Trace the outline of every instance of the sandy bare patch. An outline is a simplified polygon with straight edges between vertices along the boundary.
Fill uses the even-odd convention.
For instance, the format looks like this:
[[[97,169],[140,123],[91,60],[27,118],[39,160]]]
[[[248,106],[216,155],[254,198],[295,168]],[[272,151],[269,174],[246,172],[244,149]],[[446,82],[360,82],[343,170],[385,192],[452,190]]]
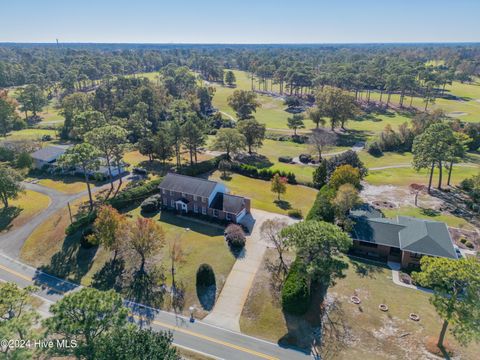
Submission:
[[[469,114],[468,113],[460,111],[453,111],[455,112],[451,112],[447,114],[448,116],[455,117],[465,116]]]
[[[401,187],[390,185],[381,185],[377,186],[366,183],[363,183],[363,189],[360,194],[363,200],[368,203],[373,204],[377,207],[381,207],[382,202],[389,205],[385,208],[399,207],[410,206],[415,206],[414,201],[414,196],[407,187]],[[418,204],[423,207],[434,209],[438,209],[442,206],[442,202],[440,199],[434,198],[426,194],[419,195]]]

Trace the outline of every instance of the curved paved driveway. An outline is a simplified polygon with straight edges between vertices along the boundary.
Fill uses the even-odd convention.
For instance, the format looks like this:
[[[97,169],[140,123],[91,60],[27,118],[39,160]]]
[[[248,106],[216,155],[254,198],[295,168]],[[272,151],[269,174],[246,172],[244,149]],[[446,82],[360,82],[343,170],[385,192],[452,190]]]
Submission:
[[[67,203],[77,199],[87,194],[87,190],[74,194],[67,194],[59,192],[55,190],[38,184],[24,183],[25,189],[35,191],[49,196],[50,200],[49,206],[29,221],[29,222],[18,228],[10,231],[0,236],[0,248],[3,253],[14,258],[18,258],[22,247],[25,241],[36,228],[45,221],[57,211],[66,207]]]

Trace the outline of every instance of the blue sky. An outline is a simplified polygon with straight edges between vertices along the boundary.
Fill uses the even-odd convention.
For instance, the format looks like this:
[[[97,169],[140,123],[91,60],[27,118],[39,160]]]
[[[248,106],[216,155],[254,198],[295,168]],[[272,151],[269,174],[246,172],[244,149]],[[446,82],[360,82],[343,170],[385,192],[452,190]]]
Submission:
[[[480,0],[288,0],[129,0],[14,0],[0,0],[0,42],[54,42],[57,37],[63,42],[197,43],[356,43],[379,42],[480,42]]]

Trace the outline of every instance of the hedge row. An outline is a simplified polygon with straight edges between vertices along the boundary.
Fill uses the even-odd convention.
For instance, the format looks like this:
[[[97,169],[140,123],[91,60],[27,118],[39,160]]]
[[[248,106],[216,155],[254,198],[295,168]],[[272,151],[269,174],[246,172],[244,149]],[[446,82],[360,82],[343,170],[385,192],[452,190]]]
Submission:
[[[211,159],[203,161],[193,165],[183,165],[178,169],[178,173],[189,176],[195,176],[216,170],[218,167],[218,163],[226,157],[222,155]]]
[[[328,185],[324,185],[317,194],[316,198],[312,207],[307,215],[306,220],[315,220],[329,222],[333,223],[335,218],[332,202],[336,195],[336,189]]]
[[[270,180],[277,174],[282,177],[286,177],[289,184],[297,184],[296,178],[294,173],[277,170],[265,169],[260,169],[252,165],[242,164],[234,162],[232,164],[231,171],[253,178],[265,180]]]
[[[306,270],[303,264],[296,259],[292,264],[290,268],[283,287],[282,290],[282,306],[283,310],[291,314],[298,315],[303,315],[308,309],[310,305],[310,286]]]
[[[162,180],[162,178],[158,179],[147,182],[143,185],[129,188],[122,191],[117,194],[117,196],[108,200],[107,203],[118,210],[130,205],[134,202],[146,199],[148,197],[158,191],[158,186]]]

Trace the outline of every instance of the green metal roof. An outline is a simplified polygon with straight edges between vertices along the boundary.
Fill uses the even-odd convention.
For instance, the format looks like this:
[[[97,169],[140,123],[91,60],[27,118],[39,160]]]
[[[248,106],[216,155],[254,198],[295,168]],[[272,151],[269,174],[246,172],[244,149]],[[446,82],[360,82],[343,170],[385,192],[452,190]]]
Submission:
[[[357,240],[382,245],[400,248],[402,250],[427,255],[443,257],[456,259],[457,257],[452,240],[445,223],[414,218],[413,217],[399,216],[395,219],[379,218],[372,218],[358,212],[350,214],[355,222],[352,233],[352,237]]]

